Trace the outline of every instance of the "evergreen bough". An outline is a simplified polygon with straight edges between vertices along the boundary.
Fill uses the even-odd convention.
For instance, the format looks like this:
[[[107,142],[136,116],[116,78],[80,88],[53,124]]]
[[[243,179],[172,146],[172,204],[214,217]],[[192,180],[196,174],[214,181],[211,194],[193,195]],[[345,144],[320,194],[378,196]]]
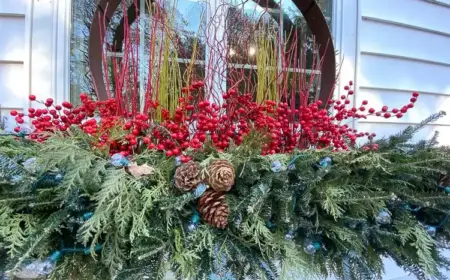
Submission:
[[[236,183],[226,195],[230,211],[228,226],[225,230],[216,229],[203,222],[191,232],[187,226],[195,210],[198,198],[192,193],[182,194],[172,185],[173,175],[177,167],[174,159],[168,160],[159,152],[147,152],[135,156],[133,160],[140,165],[145,163],[154,168],[152,175],[137,179],[121,168],[114,167],[107,156],[90,148],[90,137],[75,131],[71,137],[56,135],[41,144],[6,136],[0,138],[0,262],[0,271],[14,272],[30,259],[42,259],[64,246],[69,248],[86,247],[88,254],[65,254],[49,278],[54,279],[161,279],[171,270],[178,279],[296,279],[320,278],[331,275],[344,279],[378,279],[384,273],[382,257],[390,257],[400,266],[420,279],[445,278],[440,269],[450,268],[450,261],[441,254],[440,249],[448,247],[450,226],[446,218],[449,213],[450,198],[439,184],[450,169],[450,154],[447,148],[437,147],[436,135],[432,140],[410,144],[411,137],[427,123],[440,117],[442,113],[431,117],[418,126],[409,128],[398,134],[373,143],[378,145],[378,151],[353,150],[349,152],[332,152],[328,150],[305,150],[283,155],[261,156],[258,135],[249,135],[242,145],[220,153],[208,147],[192,153],[194,160],[204,167],[217,158],[230,160],[236,171]],[[313,254],[304,252],[306,240],[318,240],[323,247]],[[35,156],[39,167],[34,173],[26,169],[23,162]],[[379,224],[376,219],[381,210],[390,213],[392,223]],[[325,157],[332,157],[332,164],[326,168],[318,164]],[[270,168],[276,160],[284,167],[276,173]],[[437,228],[436,236],[430,235],[425,228],[430,225]],[[80,219],[87,211],[94,214],[87,220]],[[55,180],[54,174],[62,174],[62,181]],[[96,250],[97,244],[102,244],[102,251]]]

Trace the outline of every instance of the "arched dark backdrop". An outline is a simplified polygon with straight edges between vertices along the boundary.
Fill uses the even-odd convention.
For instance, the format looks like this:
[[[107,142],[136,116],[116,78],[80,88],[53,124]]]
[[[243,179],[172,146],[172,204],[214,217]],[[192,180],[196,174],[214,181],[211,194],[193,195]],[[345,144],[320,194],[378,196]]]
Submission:
[[[336,62],[335,51],[331,34],[324,16],[320,8],[317,4],[315,0],[292,0],[304,17],[319,47],[319,53],[320,57],[323,61],[322,67],[321,84],[321,88],[318,99],[326,102],[334,89],[336,74]],[[104,100],[107,98],[106,86],[103,79],[102,54],[102,43],[103,39],[101,35],[105,36],[105,30],[101,27],[109,25],[112,16],[119,6],[122,0],[102,0],[98,5],[93,18],[90,30],[89,43],[89,65],[95,89],[99,99]],[[114,46],[120,51],[123,34],[124,19],[122,19],[114,37]],[[128,24],[131,24],[138,16],[136,7],[133,4],[128,10]],[[256,2],[261,6],[268,6],[268,8],[278,8],[276,3],[272,0],[257,0]],[[140,0],[136,0],[139,6]],[[103,20],[106,20],[103,26]],[[264,4],[261,2],[268,1]]]

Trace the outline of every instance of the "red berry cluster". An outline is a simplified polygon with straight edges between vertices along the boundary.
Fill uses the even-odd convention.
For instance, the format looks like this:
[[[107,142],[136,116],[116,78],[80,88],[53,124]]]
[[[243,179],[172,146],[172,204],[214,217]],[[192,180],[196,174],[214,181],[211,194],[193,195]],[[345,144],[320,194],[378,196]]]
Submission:
[[[222,94],[223,102],[219,104],[204,99],[202,93],[204,85],[203,81],[195,81],[189,86],[182,89],[183,96],[178,100],[179,105],[172,114],[165,108],[160,108],[157,101],[148,101],[146,105],[147,111],[143,113],[126,111],[122,100],[112,98],[105,101],[97,101],[90,98],[85,94],[80,95],[81,105],[75,108],[69,101],[56,106],[51,98],[44,101],[36,101],[35,95],[30,95],[29,100],[45,105],[43,109],[30,108],[27,115],[35,129],[29,137],[40,142],[45,141],[49,132],[64,131],[75,125],[93,137],[93,144],[98,148],[106,148],[111,154],[120,152],[126,155],[142,150],[142,147],[164,151],[167,157],[180,156],[182,163],[192,159],[184,153],[188,149],[201,149],[208,140],[220,152],[233,145],[240,145],[247,134],[252,130],[257,131],[263,138],[262,154],[288,153],[296,149],[320,148],[331,147],[335,150],[348,150],[350,146],[355,144],[357,138],[364,137],[373,138],[376,134],[358,132],[342,122],[349,119],[358,119],[373,115],[387,118],[394,117],[401,118],[415,103],[419,94],[414,92],[410,103],[400,109],[394,108],[390,111],[386,105],[379,110],[373,108],[367,109],[368,101],[363,101],[359,107],[350,107],[350,97],[353,93],[351,81],[344,89],[347,93],[338,100],[330,100],[326,105],[319,100],[297,108],[292,104],[267,100],[262,104],[252,101],[252,94],[241,94],[233,88]],[[25,115],[16,111],[11,111],[18,124],[23,124]],[[158,124],[155,119],[159,109],[163,120]],[[19,132],[21,127],[16,127],[14,131]],[[330,116],[330,105],[334,110]],[[112,135],[111,131],[120,131]],[[116,135],[124,135],[118,139]],[[377,149],[371,146],[367,149]]]

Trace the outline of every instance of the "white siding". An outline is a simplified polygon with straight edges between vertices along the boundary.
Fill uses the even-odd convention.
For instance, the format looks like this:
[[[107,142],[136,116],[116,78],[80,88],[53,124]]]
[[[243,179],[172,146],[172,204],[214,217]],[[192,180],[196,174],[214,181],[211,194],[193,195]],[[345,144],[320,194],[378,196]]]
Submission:
[[[69,90],[69,68],[70,16],[70,0],[0,0],[0,36],[2,40],[0,47],[0,103],[4,114],[13,109],[20,110],[26,110],[30,104],[26,96],[34,94],[40,99],[51,97],[60,102],[68,98]]]
[[[20,109],[24,106],[21,100],[25,90],[22,78],[24,75],[24,63],[26,59],[25,48],[25,26],[26,0],[16,1],[18,0],[2,0],[0,3],[0,38],[2,38],[2,42],[0,45],[0,105],[4,112],[13,109]]]
[[[416,124],[433,113],[443,110],[448,110],[449,115],[436,122],[417,134],[415,139],[431,138],[435,130],[440,131],[440,144],[450,144],[450,19],[450,0],[443,1],[421,0],[357,0],[358,12],[354,23],[357,34],[355,59],[356,85],[355,103],[359,104],[364,100],[369,100],[369,106],[378,109],[383,105],[399,108],[409,102],[410,94],[414,91],[418,91],[421,95],[414,109],[410,111],[401,119],[368,118],[367,120],[360,120],[356,125],[360,131],[371,131],[380,136],[387,136],[409,125]],[[343,1],[348,3],[353,1]]]

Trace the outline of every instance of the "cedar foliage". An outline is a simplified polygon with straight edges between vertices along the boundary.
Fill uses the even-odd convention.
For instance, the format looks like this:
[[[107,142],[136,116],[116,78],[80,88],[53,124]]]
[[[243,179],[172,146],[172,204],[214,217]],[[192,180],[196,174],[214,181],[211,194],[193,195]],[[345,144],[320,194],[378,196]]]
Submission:
[[[40,145],[10,137],[0,137],[0,265],[0,270],[15,270],[31,258],[44,258],[60,248],[61,239],[69,247],[90,247],[90,255],[66,254],[49,278],[56,279],[145,279],[163,279],[169,269],[180,279],[217,279],[217,273],[224,279],[308,279],[334,275],[340,278],[365,279],[379,279],[384,271],[382,257],[389,257],[420,279],[445,278],[437,268],[450,268],[450,261],[439,252],[450,241],[450,225],[445,218],[450,205],[450,199],[438,185],[439,180],[450,170],[450,154],[446,148],[436,147],[436,138],[414,144],[409,143],[415,132],[429,122],[442,116],[438,113],[416,127],[411,127],[392,137],[378,141],[379,151],[356,150],[332,153],[327,150],[305,150],[290,154],[261,156],[258,135],[249,135],[242,145],[221,153],[207,147],[192,154],[203,168],[216,158],[231,160],[236,172],[236,183],[226,196],[230,211],[228,227],[222,231],[203,223],[194,231],[188,231],[187,226],[196,206],[197,198],[191,193],[182,194],[171,184],[176,165],[174,159],[167,160],[160,152],[146,152],[133,157],[138,164],[146,163],[156,169],[152,176],[136,179],[123,169],[113,167],[101,152],[90,148],[90,137],[75,131],[71,137],[56,135]],[[320,240],[324,247],[312,255],[304,253],[306,239]],[[391,213],[392,223],[384,225],[376,224],[376,217],[382,208]],[[29,172],[22,163],[30,157],[37,157],[39,171]],[[436,237],[429,236],[423,224],[439,225]],[[324,156],[332,156],[334,164],[325,168],[317,165]],[[280,161],[284,168],[279,172],[273,172],[270,167],[274,161]],[[93,216],[85,221],[76,220],[86,212],[94,212]],[[55,183],[54,174],[63,174],[63,179]],[[421,207],[419,212],[412,212],[407,206]],[[96,253],[95,246],[103,244],[102,252]],[[288,231],[293,233],[293,239],[285,238]]]

